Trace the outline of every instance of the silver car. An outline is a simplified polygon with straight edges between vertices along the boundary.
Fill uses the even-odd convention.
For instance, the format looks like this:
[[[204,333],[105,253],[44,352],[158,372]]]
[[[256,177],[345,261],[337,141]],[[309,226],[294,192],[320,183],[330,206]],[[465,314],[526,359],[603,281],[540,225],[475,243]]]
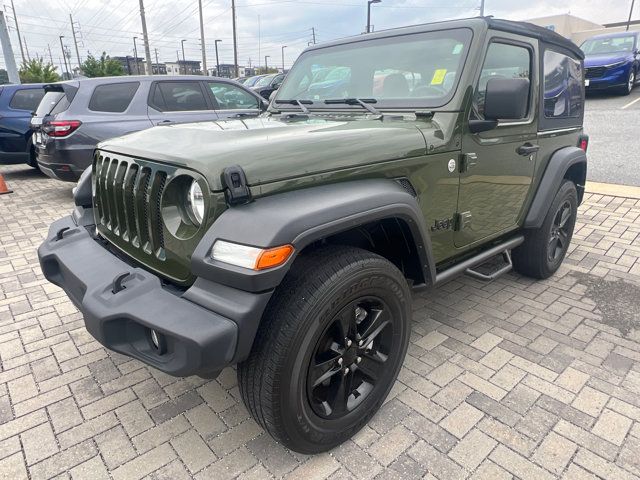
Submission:
[[[99,141],[160,125],[179,123],[198,122],[257,115],[266,109],[266,102],[256,93],[232,80],[199,76],[125,76],[77,80],[45,85],[45,94],[32,119],[33,139],[39,168],[50,177],[66,181],[77,181],[80,175],[92,162],[95,146]]]

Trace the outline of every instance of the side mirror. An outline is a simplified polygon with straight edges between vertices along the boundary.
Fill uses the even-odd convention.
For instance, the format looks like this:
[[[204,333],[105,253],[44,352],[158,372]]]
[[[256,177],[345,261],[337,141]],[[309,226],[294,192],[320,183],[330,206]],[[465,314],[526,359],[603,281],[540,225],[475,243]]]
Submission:
[[[530,83],[528,79],[520,78],[513,78],[509,79],[499,78],[494,78],[488,80],[486,89],[484,111],[485,118],[489,120],[514,120],[526,118],[529,102]]]

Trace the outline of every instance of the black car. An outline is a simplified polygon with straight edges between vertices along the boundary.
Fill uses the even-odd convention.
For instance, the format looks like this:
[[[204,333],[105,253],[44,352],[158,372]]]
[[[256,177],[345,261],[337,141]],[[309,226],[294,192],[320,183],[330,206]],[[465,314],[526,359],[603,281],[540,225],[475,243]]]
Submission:
[[[280,87],[284,80],[286,76],[285,74],[269,74],[271,75],[266,75],[259,79],[251,89],[257,93],[265,99],[269,99],[270,95]]]

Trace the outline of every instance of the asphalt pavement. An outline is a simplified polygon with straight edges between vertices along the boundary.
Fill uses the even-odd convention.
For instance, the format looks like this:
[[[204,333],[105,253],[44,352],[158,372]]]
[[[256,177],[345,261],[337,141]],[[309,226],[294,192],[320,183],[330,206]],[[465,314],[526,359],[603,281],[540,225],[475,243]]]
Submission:
[[[621,96],[614,94],[591,94],[587,96],[584,127],[586,133],[590,134],[588,180],[598,182],[640,186],[640,86],[635,88],[630,96]]]

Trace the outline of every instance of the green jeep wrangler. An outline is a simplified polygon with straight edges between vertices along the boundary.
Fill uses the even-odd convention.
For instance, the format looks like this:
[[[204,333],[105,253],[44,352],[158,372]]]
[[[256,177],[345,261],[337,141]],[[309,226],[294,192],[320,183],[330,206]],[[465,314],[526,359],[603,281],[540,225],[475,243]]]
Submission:
[[[582,50],[558,34],[530,24],[486,18],[476,18],[393,29],[310,47],[300,56],[270,104],[233,120],[162,126],[100,143],[92,166],[76,186],[74,214],[54,223],[38,254],[45,278],[61,287],[84,315],[87,330],[103,345],[172,375],[214,378],[223,369],[235,364],[243,402],[259,424],[283,445],[304,454],[325,451],[348,439],[376,413],[393,385],[404,360],[410,338],[412,290],[438,286],[463,273],[487,282],[510,270],[541,280],[555,274],[567,252],[584,191],[588,137],[583,134],[584,84]]]

